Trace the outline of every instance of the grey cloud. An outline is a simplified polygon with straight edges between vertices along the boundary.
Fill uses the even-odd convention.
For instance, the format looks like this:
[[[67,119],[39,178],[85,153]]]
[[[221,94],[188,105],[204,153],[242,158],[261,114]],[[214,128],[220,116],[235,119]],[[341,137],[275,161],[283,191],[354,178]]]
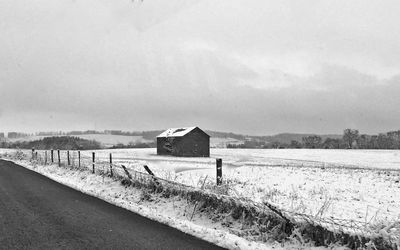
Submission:
[[[396,4],[388,3],[374,9],[372,2],[359,4],[347,3],[365,14],[370,29],[365,29],[363,22],[353,17],[354,11],[339,12],[344,2],[337,1],[331,6],[316,0],[312,8],[308,5],[255,0],[247,1],[200,1],[199,3],[179,6],[182,1],[176,0],[171,8],[163,10],[147,5],[139,6],[130,2],[83,1],[55,3],[43,0],[37,3],[27,1],[22,4],[6,1],[0,3],[0,29],[4,35],[0,41],[0,106],[3,111],[0,130],[16,128],[35,130],[84,129],[110,129],[143,130],[188,125],[199,125],[209,129],[227,130],[255,134],[263,134],[289,131],[302,132],[340,133],[345,127],[355,127],[365,132],[374,133],[398,128],[400,117],[397,110],[399,106],[400,76],[387,77],[399,70],[400,55],[396,46],[400,41],[399,35],[387,36],[397,23]],[[296,75],[298,65],[311,71],[304,75]],[[139,21],[132,13],[140,12],[140,8],[144,11]],[[388,16],[375,13],[390,8]],[[257,62],[242,59],[257,55]],[[383,74],[387,79],[380,79]]]
[[[128,129],[130,127],[138,129],[151,123],[153,128],[161,128],[179,125],[183,123],[186,125],[202,123],[206,127],[224,130],[241,131],[253,134],[260,133],[289,131],[308,132],[338,132],[347,127],[356,127],[365,132],[376,132],[387,129],[394,129],[400,120],[397,109],[400,103],[395,93],[399,93],[398,81],[394,79],[388,83],[364,84],[360,79],[368,78],[355,71],[351,78],[348,69],[343,69],[348,75],[347,84],[330,82],[331,87],[328,91],[304,90],[299,86],[268,90],[262,90],[233,83],[223,92],[218,89],[207,88],[203,85],[186,86],[181,82],[171,83],[165,86],[136,86],[122,96],[119,92],[111,92],[104,88],[100,88],[92,94],[86,89],[82,89],[87,95],[77,95],[78,91],[68,91],[56,94],[57,100],[47,98],[52,95],[42,95],[40,88],[29,91],[27,95],[23,95],[16,98],[18,103],[22,103],[16,112],[29,111],[31,105],[38,103],[30,112],[56,112],[60,115],[65,114],[74,114],[84,121],[94,119],[99,123],[114,127]],[[324,84],[323,80],[331,79],[331,74],[339,74],[341,70],[337,69],[333,71],[324,71],[324,74],[307,80],[316,84]],[[73,121],[62,121],[67,124]]]

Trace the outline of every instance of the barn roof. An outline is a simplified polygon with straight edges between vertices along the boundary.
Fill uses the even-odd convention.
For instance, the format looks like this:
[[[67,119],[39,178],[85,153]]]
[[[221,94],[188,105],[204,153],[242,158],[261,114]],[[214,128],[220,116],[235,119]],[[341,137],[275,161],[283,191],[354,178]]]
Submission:
[[[184,128],[172,128],[168,129],[159,135],[158,134],[157,138],[162,137],[181,137],[187,134],[196,128],[198,127],[186,127]]]

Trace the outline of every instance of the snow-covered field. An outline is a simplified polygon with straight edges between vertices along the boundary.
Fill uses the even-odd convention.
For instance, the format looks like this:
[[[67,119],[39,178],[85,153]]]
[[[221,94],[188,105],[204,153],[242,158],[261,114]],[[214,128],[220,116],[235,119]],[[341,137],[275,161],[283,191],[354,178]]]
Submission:
[[[240,167],[247,166],[274,166],[317,167],[333,167],[373,169],[394,170],[400,171],[400,151],[396,150],[335,150],[313,149],[211,149],[211,158],[196,158],[178,157],[158,156],[155,148],[149,149],[128,149],[106,150],[99,150],[104,157],[107,153],[112,152],[115,158],[126,159],[142,159],[150,161],[183,162],[198,164],[214,164],[216,158],[222,158],[226,166]]]
[[[226,148],[228,144],[235,145],[243,144],[244,142],[243,140],[239,140],[232,138],[225,138],[211,137],[210,140],[210,147],[215,148]]]
[[[198,187],[207,183],[214,184],[216,179],[215,158],[223,158],[223,177],[227,186],[229,194],[236,197],[244,197],[256,202],[268,201],[286,210],[317,216],[321,218],[351,219],[357,221],[376,223],[383,221],[400,220],[400,151],[382,150],[346,150],[290,149],[211,149],[211,158],[181,158],[165,156],[156,156],[156,149],[125,149],[123,150],[103,150],[96,152],[97,156],[106,162],[109,152],[113,155],[114,162],[119,162],[139,171],[144,171],[143,165],[148,165],[157,176],[189,185]]]
[[[197,187],[215,185],[216,174],[215,165],[215,158],[223,158],[223,178],[229,195],[248,199],[257,202],[267,201],[285,210],[307,214],[327,219],[331,218],[353,220],[368,223],[386,223],[400,220],[400,151],[384,150],[334,150],[302,149],[211,149],[211,158],[183,158],[156,155],[156,149],[119,149],[115,150],[96,150],[96,161],[106,163],[111,152],[114,164],[123,164],[132,169],[144,172],[143,165],[148,165],[153,172],[159,177]],[[83,151],[82,156],[86,161],[90,161],[91,151]],[[60,158],[65,159],[65,151]]]
[[[27,160],[17,160],[13,158],[16,163],[46,176],[58,182],[71,187],[87,194],[97,197],[115,205],[119,206],[159,222],[163,223],[187,233],[228,249],[283,249],[306,249],[319,250],[328,249],[343,250],[349,248],[336,244],[332,244],[327,247],[315,247],[313,242],[304,242],[300,236],[293,235],[283,242],[254,240],[257,236],[250,237],[238,236],[243,228],[243,224],[239,221],[233,221],[229,215],[217,220],[206,213],[196,208],[197,203],[193,204],[183,197],[177,196],[172,196],[168,198],[162,195],[152,194],[146,195],[146,191],[133,187],[127,187],[122,185],[119,181],[103,175],[93,174],[89,171],[84,171],[66,167],[57,167],[56,163],[52,164],[43,165]],[[4,150],[0,149],[0,154],[9,153],[9,155],[16,152],[13,150]],[[24,152],[29,155],[29,151]],[[9,156],[3,156],[7,159]]]

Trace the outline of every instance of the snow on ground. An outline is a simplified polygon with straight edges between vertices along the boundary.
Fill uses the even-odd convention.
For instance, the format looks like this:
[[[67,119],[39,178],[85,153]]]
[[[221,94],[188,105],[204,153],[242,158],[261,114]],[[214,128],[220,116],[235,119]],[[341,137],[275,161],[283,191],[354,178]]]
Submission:
[[[189,185],[198,187],[208,182],[215,183],[215,158],[222,158],[224,163],[223,172],[223,177],[229,187],[229,194],[236,197],[245,197],[257,202],[268,201],[286,210],[299,212],[324,218],[350,219],[364,222],[377,223],[381,221],[391,221],[400,219],[400,198],[398,194],[400,190],[400,151],[388,150],[354,150],[266,149],[262,150],[250,149],[211,149],[211,158],[181,158],[165,156],[157,156],[155,149],[122,149],[120,150],[104,150],[95,152],[102,160],[107,160],[108,154],[112,151],[114,162],[125,164],[135,170],[144,172],[143,165],[148,165],[157,176]]]
[[[63,168],[56,165],[33,165],[28,161],[24,160],[14,161],[20,165],[44,175],[58,182],[71,187],[87,194],[97,197],[115,205],[119,206],[154,220],[178,229],[184,232],[229,249],[305,249],[328,249],[323,247],[313,247],[307,243],[302,245],[299,241],[288,242],[283,244],[277,242],[265,243],[250,241],[229,232],[232,230],[240,230],[240,223],[232,223],[229,229],[220,221],[216,221],[199,212],[195,212],[195,207],[184,199],[179,197],[165,198],[155,195],[146,199],[143,198],[143,191],[138,189],[121,185],[121,183],[110,178],[99,175],[92,174],[88,171],[79,171],[75,169]],[[329,249],[348,249],[346,247],[333,245]],[[6,152],[0,149],[0,153]]]
[[[215,158],[223,158],[223,177],[228,189],[229,195],[246,198],[256,202],[268,201],[283,209],[294,212],[298,212],[326,219],[332,218],[352,220],[376,224],[381,221],[386,222],[400,219],[400,157],[400,151],[390,150],[346,150],[290,149],[211,149],[211,158],[196,158],[161,156],[156,156],[156,149],[119,149],[115,150],[96,150],[96,161],[104,162],[103,167],[107,167],[106,163],[111,152],[114,164],[123,164],[132,169],[144,172],[143,165],[148,165],[157,176],[166,179],[197,187],[205,185],[215,185]],[[82,156],[88,165],[91,160],[91,151],[83,151]],[[71,153],[76,162],[76,153]],[[65,151],[60,158],[65,159]]]
[[[105,157],[111,151],[116,158],[125,159],[143,159],[149,161],[163,161],[214,164],[216,158],[222,158],[225,166],[291,166],[330,167],[384,169],[385,170],[391,169],[400,171],[400,150],[335,150],[313,149],[211,149],[211,158],[196,158],[180,157],[158,156],[155,148],[149,149],[128,149],[106,150],[100,150],[99,153]]]
[[[228,144],[235,145],[245,144],[243,140],[239,140],[234,138],[225,138],[215,137],[211,137],[210,140],[210,147],[217,148],[226,148]]]

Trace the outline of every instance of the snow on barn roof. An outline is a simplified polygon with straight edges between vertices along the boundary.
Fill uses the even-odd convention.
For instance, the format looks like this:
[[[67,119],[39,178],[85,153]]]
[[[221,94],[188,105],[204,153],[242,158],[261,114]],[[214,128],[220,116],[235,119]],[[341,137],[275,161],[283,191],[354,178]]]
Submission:
[[[196,128],[197,127],[188,127],[184,128],[172,128],[168,129],[156,137],[181,137],[192,131],[192,130]]]

